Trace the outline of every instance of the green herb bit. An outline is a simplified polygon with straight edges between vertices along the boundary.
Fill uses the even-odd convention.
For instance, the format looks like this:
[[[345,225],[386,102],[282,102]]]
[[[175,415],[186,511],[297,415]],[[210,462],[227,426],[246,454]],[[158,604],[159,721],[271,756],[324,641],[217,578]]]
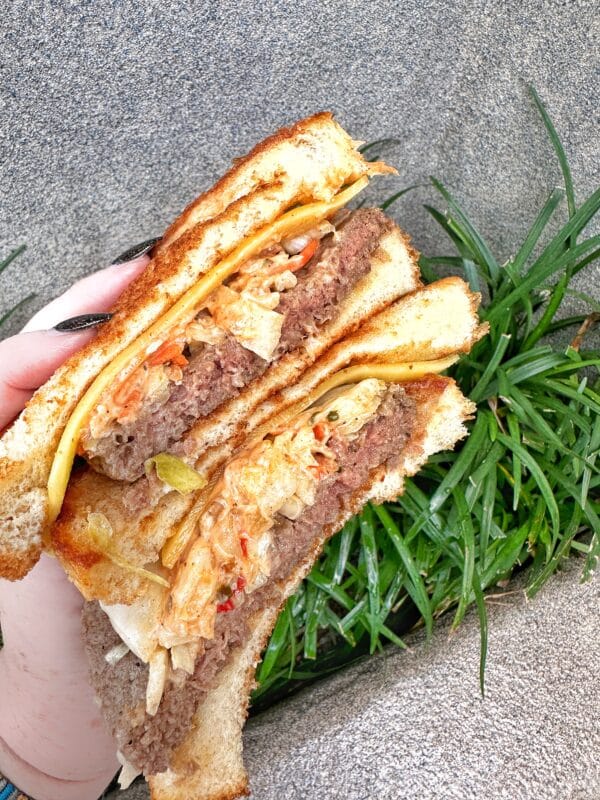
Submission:
[[[154,466],[158,478],[172,489],[182,494],[188,494],[203,488],[207,482],[206,478],[184,462],[183,460],[173,455],[166,453],[160,453],[146,460],[145,465],[146,474],[149,475]]]

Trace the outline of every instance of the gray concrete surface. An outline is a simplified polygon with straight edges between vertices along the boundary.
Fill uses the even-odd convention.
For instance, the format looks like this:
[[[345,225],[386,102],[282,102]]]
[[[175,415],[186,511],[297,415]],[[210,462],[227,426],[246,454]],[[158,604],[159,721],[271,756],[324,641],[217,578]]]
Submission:
[[[554,578],[531,603],[526,601],[518,583],[505,597],[488,598],[490,637],[485,700],[480,697],[478,682],[479,640],[477,621],[472,614],[455,634],[449,636],[449,620],[439,626],[429,644],[421,633],[407,639],[409,653],[392,649],[343,672],[250,721],[245,734],[245,758],[251,778],[253,800],[507,800],[597,800],[600,795],[600,692],[598,687],[600,586],[598,578],[582,586],[579,581],[581,564],[571,562],[566,572]],[[127,800],[147,800],[146,785],[137,783],[126,795]]]
[[[30,312],[81,275],[106,264],[129,245],[160,232],[176,213],[253,143],[279,125],[316,110],[331,108],[355,136],[368,140],[394,135],[400,142],[384,152],[401,174],[377,184],[378,198],[434,174],[444,180],[462,200],[501,258],[511,253],[560,175],[549,144],[526,92],[526,82],[535,83],[565,141],[580,199],[599,185],[600,21],[596,0],[545,1],[433,0],[372,1],[246,0],[195,3],[15,0],[4,6],[0,40],[0,256],[25,241],[29,251],[0,278],[0,312],[33,290],[38,299],[11,323],[15,331]],[[245,738],[255,800],[361,798],[532,800],[597,800],[600,794],[598,583],[581,588],[574,572],[553,582],[535,603],[494,607],[487,701],[477,697],[477,626],[470,621],[449,641],[443,628],[429,646],[416,639],[411,654],[386,655],[345,673],[252,722]],[[420,205],[436,198],[423,186],[404,198],[394,213],[421,249],[430,254],[447,248],[445,239]],[[599,270],[582,277],[578,286],[598,297]]]
[[[161,2],[59,2],[14,0],[5,5],[0,33],[1,118],[0,129],[0,254],[23,242],[30,248],[0,281],[0,308],[6,308],[30,291],[38,292],[38,305],[87,271],[103,266],[129,245],[159,233],[182,207],[226,168],[232,158],[279,125],[316,110],[331,108],[356,136],[368,140],[395,135],[401,142],[385,154],[399,168],[400,177],[378,182],[376,192],[381,198],[401,186],[425,182],[431,173],[443,178],[460,196],[502,256],[509,253],[560,176],[551,149],[524,87],[533,81],[548,104],[566,144],[581,197],[600,183],[598,148],[600,85],[598,65],[599,17],[595,0],[543,1],[445,0],[326,0],[205,1],[192,4]],[[419,246],[430,252],[446,242],[420,205],[434,193],[423,187],[404,199],[395,213]],[[25,319],[25,313],[14,320],[13,330]]]

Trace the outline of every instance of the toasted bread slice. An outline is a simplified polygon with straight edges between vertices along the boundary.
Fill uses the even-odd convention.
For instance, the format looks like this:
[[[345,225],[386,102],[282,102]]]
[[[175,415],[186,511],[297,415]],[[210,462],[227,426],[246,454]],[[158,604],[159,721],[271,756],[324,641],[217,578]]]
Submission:
[[[265,402],[257,406],[257,389],[250,388],[221,412],[211,417],[213,429],[203,423],[192,431],[193,442],[201,456],[195,466],[209,477],[248,436],[272,416],[304,398],[327,377],[350,365],[375,361],[431,361],[454,353],[467,352],[487,328],[479,323],[477,314],[478,296],[471,293],[466,283],[458,278],[447,278],[405,296],[368,321],[352,335],[325,351],[324,355],[300,377],[297,363],[291,362],[285,371],[276,368],[267,380],[267,391],[260,389]],[[186,497],[171,492],[150,512],[133,517],[125,502],[126,487],[88,470],[74,478],[66,496],[63,511],[51,532],[52,547],[70,576],[87,599],[98,599],[107,603],[129,603],[144,594],[147,583],[145,578],[116,564],[105,556],[91,537],[86,515],[92,510],[104,514],[112,524],[114,553],[121,560],[139,567],[156,561],[165,542],[194,502],[193,494]],[[281,391],[274,397],[271,393],[274,381]],[[205,451],[209,437],[213,449]]]
[[[220,674],[216,685],[196,712],[191,732],[175,753],[170,771],[149,777],[152,800],[231,800],[248,792],[248,779],[243,765],[242,748],[242,730],[247,714],[249,696],[254,684],[255,670],[281,608],[264,608],[252,620],[252,637],[236,651],[226,667]],[[417,423],[397,468],[386,472],[385,467],[374,470],[367,485],[356,492],[346,512],[333,524],[323,530],[320,546],[369,501],[377,503],[396,498],[402,492],[405,478],[417,472],[430,455],[441,450],[450,449],[467,433],[464,423],[474,411],[474,405],[466,400],[452,379],[436,376],[405,384],[405,390],[417,400]],[[281,604],[292,594],[309,571],[317,552],[297,567],[282,589]]]
[[[257,232],[266,228],[292,206],[333,198],[343,186],[367,175],[391,170],[382,165],[367,162],[358,151],[353,141],[328,113],[323,113],[309,118],[272,136],[237,163],[226,176],[188,208],[170,228],[148,268],[124,293],[113,310],[115,315],[98,333],[94,341],[66,362],[34,396],[25,410],[0,440],[0,576],[15,579],[22,577],[38,560],[49,519],[47,483],[58,443],[72,413],[93,379],[129,345],[164,314],[212,268]]]

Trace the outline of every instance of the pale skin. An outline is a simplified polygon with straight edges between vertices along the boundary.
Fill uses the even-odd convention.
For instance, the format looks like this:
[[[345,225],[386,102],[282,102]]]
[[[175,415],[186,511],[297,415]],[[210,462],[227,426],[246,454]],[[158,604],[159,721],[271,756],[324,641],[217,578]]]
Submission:
[[[87,662],[81,638],[80,617],[83,599],[53,558],[44,556],[25,579],[16,583],[0,580],[0,620],[5,644],[0,653],[0,772],[23,792],[38,800],[97,800],[118,769],[114,743],[106,730],[88,681]],[[94,337],[94,329],[75,333],[59,333],[50,329],[59,322],[77,315],[109,310],[123,290],[142,270],[149,260],[146,255],[133,261],[105,269],[80,281],[34,316],[20,334],[0,342],[0,431],[16,417],[37,387],[43,384],[60,364]]]

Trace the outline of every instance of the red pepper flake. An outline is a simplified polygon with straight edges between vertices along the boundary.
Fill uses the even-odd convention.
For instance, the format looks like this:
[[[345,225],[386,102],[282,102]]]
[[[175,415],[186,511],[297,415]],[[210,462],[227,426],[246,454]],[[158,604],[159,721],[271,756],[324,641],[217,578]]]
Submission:
[[[235,608],[233,600],[233,597],[229,597],[225,602],[217,604],[217,612],[219,613],[232,611]]]
[[[227,600],[221,603],[217,604],[217,612],[219,613],[232,611],[235,607],[234,600],[235,595],[241,593],[247,585],[247,581],[243,575],[240,575],[237,580],[231,595]]]
[[[318,441],[322,441],[325,439],[327,432],[326,426],[322,423],[317,423],[313,428],[313,433],[315,437]]]
[[[248,536],[244,533],[240,538],[240,545],[242,552],[244,558],[247,559],[248,557]]]

